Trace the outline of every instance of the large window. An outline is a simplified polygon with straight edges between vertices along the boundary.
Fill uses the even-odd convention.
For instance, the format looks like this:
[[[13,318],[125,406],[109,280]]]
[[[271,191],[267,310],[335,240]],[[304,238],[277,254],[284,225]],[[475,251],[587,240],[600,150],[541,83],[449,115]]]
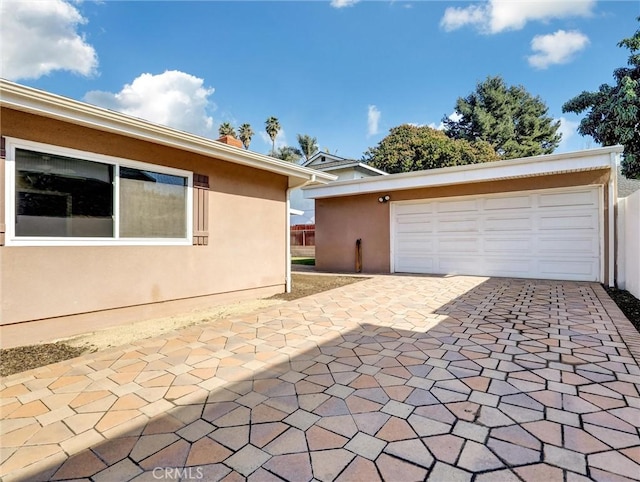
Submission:
[[[7,220],[14,220],[13,225],[8,226],[9,242],[28,244],[79,242],[134,243],[149,244],[186,243],[190,241],[190,188],[193,176],[188,172],[154,165],[97,155],[22,141],[8,142],[7,157],[7,173],[7,192],[14,201],[7,204]]]

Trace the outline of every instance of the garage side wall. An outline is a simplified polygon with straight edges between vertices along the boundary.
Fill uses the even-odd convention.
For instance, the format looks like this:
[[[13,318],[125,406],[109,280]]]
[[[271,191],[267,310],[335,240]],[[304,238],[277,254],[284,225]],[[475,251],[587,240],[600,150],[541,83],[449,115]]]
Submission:
[[[164,315],[171,313],[170,303],[179,302],[179,311],[205,305],[217,296],[252,293],[271,294],[284,291],[285,267],[286,177],[158,145],[20,112],[2,109],[2,136],[12,137],[187,170],[209,177],[208,214],[208,241],[205,246],[0,246],[1,325],[73,315],[73,319],[59,319],[61,328],[79,324],[83,331],[130,318],[115,310],[126,308],[137,309],[135,316]],[[107,309],[109,316],[95,315]],[[4,214],[5,196],[0,210]],[[141,307],[156,307],[142,312]]]
[[[320,270],[348,272],[355,272],[356,256],[356,241],[361,238],[362,260],[362,271],[366,273],[387,273],[390,269],[389,205],[378,203],[378,194],[316,200],[316,267]]]
[[[497,181],[386,192],[321,199],[316,199],[316,265],[319,270],[343,272],[355,272],[355,243],[358,238],[362,239],[363,272],[373,273],[380,272],[390,273],[390,214],[389,203],[378,203],[378,197],[386,195],[390,195],[390,202],[521,191],[587,185],[606,185],[609,178],[608,169]],[[604,207],[605,233],[607,232],[607,207],[606,202]],[[607,240],[605,235],[605,250]]]

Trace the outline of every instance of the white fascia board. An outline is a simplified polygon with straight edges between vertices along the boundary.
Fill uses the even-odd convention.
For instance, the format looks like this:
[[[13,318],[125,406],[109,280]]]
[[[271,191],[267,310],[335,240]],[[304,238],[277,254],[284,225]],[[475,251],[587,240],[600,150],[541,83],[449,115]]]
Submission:
[[[336,179],[335,176],[260,154],[224,144],[216,141],[113,111],[0,79],[0,104],[5,107],[96,129],[164,145],[218,159],[287,176],[293,184],[310,180],[314,177],[317,183],[325,183]]]
[[[365,178],[356,180],[340,181],[323,186],[311,187],[304,191],[305,198],[312,199],[354,195],[385,191],[391,191],[479,182],[513,178],[529,177],[606,168],[611,169],[611,154],[622,152],[623,146],[608,147],[575,152],[532,157],[459,166]]]

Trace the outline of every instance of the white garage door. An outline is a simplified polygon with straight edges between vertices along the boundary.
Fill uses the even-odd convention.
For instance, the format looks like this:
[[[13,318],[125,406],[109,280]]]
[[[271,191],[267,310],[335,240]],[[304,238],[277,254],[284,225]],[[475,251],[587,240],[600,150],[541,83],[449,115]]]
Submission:
[[[600,281],[600,207],[598,187],[587,187],[581,189],[532,191],[495,195],[486,195],[391,203],[392,271],[409,273],[460,274],[590,281]]]

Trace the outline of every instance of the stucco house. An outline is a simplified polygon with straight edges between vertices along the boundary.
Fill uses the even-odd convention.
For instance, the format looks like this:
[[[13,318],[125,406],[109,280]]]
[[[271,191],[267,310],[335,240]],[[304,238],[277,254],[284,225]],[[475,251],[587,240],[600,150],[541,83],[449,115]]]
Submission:
[[[360,241],[362,272],[452,274],[595,281],[613,284],[615,280],[616,232],[615,209],[617,198],[616,166],[623,148],[616,146],[576,152],[548,155],[337,182],[304,190],[305,197],[316,201],[316,267],[321,270],[355,272],[358,259],[355,242]]]
[[[0,93],[2,154],[0,158],[0,336],[3,346],[21,337],[30,343],[145,318],[170,315],[231,298],[268,296],[290,288],[289,235],[290,191],[303,185],[329,182],[335,176],[283,161],[60,96],[1,80]]]
[[[361,178],[382,176],[389,175],[386,172],[368,165],[360,161],[341,157],[331,153],[319,151],[302,164],[302,166],[331,174],[337,177],[336,181],[363,179]],[[297,211],[302,211],[302,214],[295,212],[290,221],[292,225],[307,225],[315,223],[315,205],[313,199],[306,199],[300,189],[291,194],[291,207]]]

